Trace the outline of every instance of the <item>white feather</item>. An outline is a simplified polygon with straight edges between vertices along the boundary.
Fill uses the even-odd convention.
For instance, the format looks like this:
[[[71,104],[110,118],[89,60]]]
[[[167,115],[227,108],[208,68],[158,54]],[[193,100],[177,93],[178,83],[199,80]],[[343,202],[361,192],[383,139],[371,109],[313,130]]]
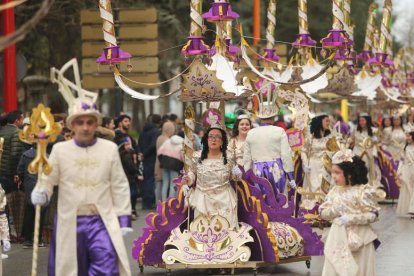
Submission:
[[[276,81],[286,83],[291,79],[291,76],[293,72],[293,68],[290,66],[283,70],[285,71],[279,72],[276,71],[272,68],[265,68],[261,73],[272,78]],[[280,85],[276,83],[275,83],[275,85]]]
[[[212,58],[212,62],[210,66],[206,66],[210,70],[215,70],[217,78],[223,81],[222,86],[225,92],[233,93],[237,96],[239,96],[244,92],[245,88],[243,85],[238,85],[236,78],[238,71],[234,70],[233,65],[234,67],[234,62],[228,61],[225,57],[220,54],[215,54]]]
[[[319,77],[316,79],[307,83],[300,85],[303,91],[304,91],[309,94],[313,94],[317,92],[319,90],[324,88],[328,86],[328,80],[325,72],[324,74]],[[308,79],[314,76],[320,72],[323,68],[324,67],[317,62],[313,60],[312,61],[308,61],[308,63],[302,67],[302,71],[303,71],[301,75],[303,80]]]
[[[122,79],[121,76],[114,74],[114,77],[116,82],[121,89],[128,94],[133,98],[139,99],[142,100],[154,100],[159,98],[159,95],[147,95],[143,93],[138,92],[134,90],[125,84]]]
[[[368,98],[368,100],[374,100],[377,94],[376,89],[381,86],[381,82],[382,78],[381,74],[376,74],[378,75],[372,76],[368,75],[365,71],[360,71],[355,78],[355,83],[356,85],[359,90],[355,91],[352,95],[357,96],[363,96]]]
[[[386,88],[382,86],[382,90],[387,97],[391,100],[400,103],[408,103],[407,101],[399,100],[398,97],[402,95],[401,94],[400,92],[396,87]]]

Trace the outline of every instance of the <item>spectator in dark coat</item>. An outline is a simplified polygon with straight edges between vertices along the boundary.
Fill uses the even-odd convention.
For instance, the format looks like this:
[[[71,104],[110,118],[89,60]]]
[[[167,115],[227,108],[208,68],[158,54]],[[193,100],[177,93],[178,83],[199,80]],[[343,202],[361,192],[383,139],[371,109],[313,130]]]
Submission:
[[[161,116],[157,114],[153,114],[147,118],[147,122],[144,126],[139,138],[138,148],[137,150],[140,154],[143,161],[144,171],[144,176],[142,193],[142,197],[143,209],[153,209],[155,205],[155,164],[157,156],[156,149],[156,142],[157,138],[160,134]]]
[[[132,149],[132,145],[130,139],[128,135],[124,134],[123,136],[119,136],[117,141],[115,141],[118,146],[119,150],[120,157],[123,168],[128,180],[130,189],[130,196],[131,202],[132,212],[131,216],[132,220],[136,220],[137,216],[136,208],[136,204],[138,195],[138,182],[142,173],[139,169],[139,164],[136,163],[134,159],[134,150]]]
[[[23,188],[25,193],[25,206],[23,226],[23,233],[24,241],[23,248],[31,248],[33,245],[34,234],[35,212],[35,206],[31,202],[31,194],[37,182],[37,174],[30,174],[28,171],[28,166],[33,160],[36,156],[36,148],[32,146],[29,150],[25,151],[20,159],[17,170],[18,175],[23,184]],[[44,246],[42,239],[42,235],[45,215],[46,211],[46,207],[42,207],[41,213],[39,233],[39,246]]]
[[[7,125],[3,127],[0,131],[0,137],[4,138],[3,152],[0,165],[0,182],[6,194],[17,190],[18,180],[16,171],[18,163],[26,145],[19,139],[19,132],[23,124],[23,119],[22,112],[18,110],[10,112],[7,116]]]

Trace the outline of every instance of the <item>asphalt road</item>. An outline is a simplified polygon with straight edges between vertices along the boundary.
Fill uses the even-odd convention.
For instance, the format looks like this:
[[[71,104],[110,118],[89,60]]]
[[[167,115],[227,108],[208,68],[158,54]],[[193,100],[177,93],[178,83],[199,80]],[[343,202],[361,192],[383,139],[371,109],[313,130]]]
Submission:
[[[377,252],[377,275],[380,276],[414,276],[414,221],[407,218],[397,218],[395,214],[396,205],[382,205],[382,209],[380,215],[380,220],[373,225],[382,243]],[[3,261],[3,275],[9,276],[20,275],[30,275],[31,271],[32,250],[24,249],[21,244],[12,244],[12,250],[8,252],[9,258]],[[259,270],[259,275],[303,275],[312,276],[321,275],[324,257],[313,257],[311,263],[311,268],[307,269],[304,262],[279,265],[273,267],[263,268]],[[127,252],[131,252],[133,241],[141,233],[141,229],[145,226],[145,216],[147,212],[141,211],[138,220],[133,222],[134,233],[128,235],[125,239],[125,243],[127,247]],[[38,275],[47,275],[47,262],[48,248],[40,248],[39,252]],[[190,270],[173,270],[172,275],[206,275],[210,272],[206,270]],[[165,270],[145,266],[143,275],[165,275]],[[130,257],[130,265],[134,275],[140,275],[139,268],[135,260]],[[246,269],[244,270],[236,270],[236,274],[243,275],[253,275],[251,270]]]

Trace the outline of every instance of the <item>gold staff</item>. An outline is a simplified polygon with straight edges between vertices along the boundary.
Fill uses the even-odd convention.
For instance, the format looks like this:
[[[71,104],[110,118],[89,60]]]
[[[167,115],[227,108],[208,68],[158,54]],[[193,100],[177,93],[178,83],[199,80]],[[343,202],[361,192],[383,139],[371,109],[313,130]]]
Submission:
[[[43,104],[39,104],[36,109],[35,107],[30,118],[31,124],[19,133],[20,140],[25,140],[37,144],[36,156],[33,161],[29,164],[28,169],[29,173],[34,174],[38,173],[38,180],[35,188],[41,186],[41,177],[42,173],[47,175],[51,173],[52,169],[46,156],[46,149],[49,142],[54,142],[61,131],[61,126],[59,123],[55,123],[53,116],[50,112],[50,108],[45,107]],[[36,204],[34,236],[32,268],[31,276],[37,275],[38,244],[40,216],[41,206]]]

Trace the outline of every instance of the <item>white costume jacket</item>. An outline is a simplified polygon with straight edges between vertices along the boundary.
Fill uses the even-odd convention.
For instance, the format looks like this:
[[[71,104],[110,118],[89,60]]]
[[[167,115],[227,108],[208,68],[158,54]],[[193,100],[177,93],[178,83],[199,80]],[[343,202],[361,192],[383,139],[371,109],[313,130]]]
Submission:
[[[77,275],[77,252],[76,248],[77,230],[77,209],[83,205],[95,205],[112,241],[118,257],[120,275],[131,275],[129,264],[118,218],[120,216],[129,216],[131,212],[129,184],[122,167],[117,147],[113,142],[97,138],[96,144],[84,148],[76,145],[73,140],[59,143],[55,145],[50,156],[50,163],[53,169],[50,175],[41,177],[41,186],[46,189],[49,199],[52,194],[54,185],[59,185],[56,239],[56,275],[63,275],[68,276]]]
[[[262,126],[250,130],[246,138],[244,149],[244,156],[243,163],[246,171],[250,169],[255,162],[263,162],[274,161],[278,159],[282,160],[284,170],[286,173],[293,172],[294,167],[293,165],[291,149],[288,140],[287,136],[283,128],[268,125],[270,126]]]

